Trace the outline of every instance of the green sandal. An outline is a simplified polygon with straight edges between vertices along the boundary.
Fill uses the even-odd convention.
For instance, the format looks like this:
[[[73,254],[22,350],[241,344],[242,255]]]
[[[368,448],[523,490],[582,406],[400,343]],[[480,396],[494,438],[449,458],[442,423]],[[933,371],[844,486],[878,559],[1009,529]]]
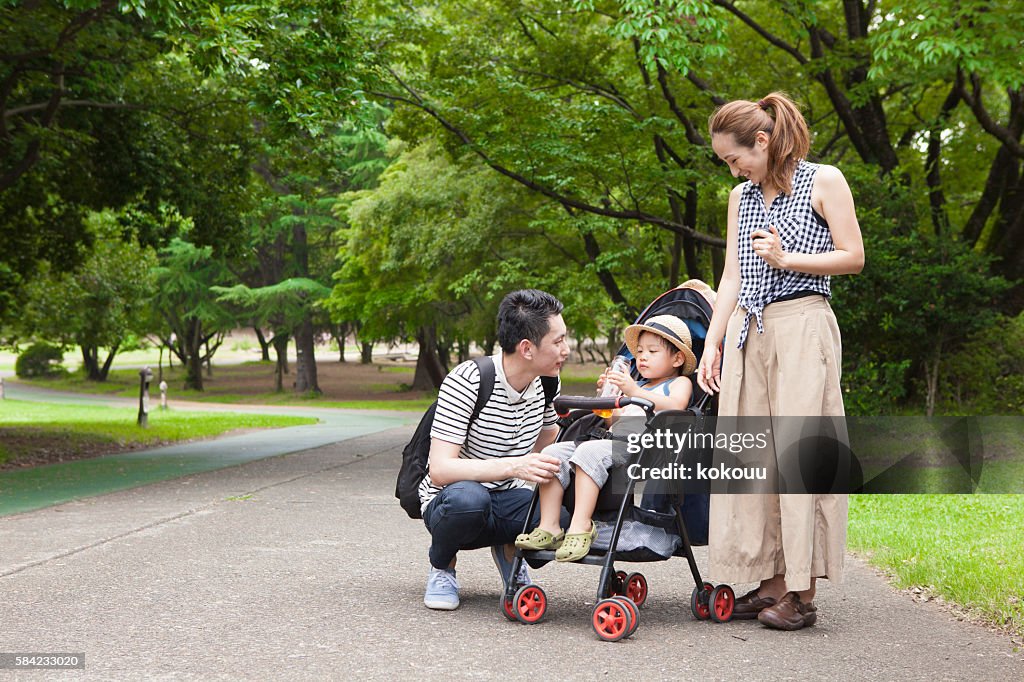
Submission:
[[[577,561],[588,554],[593,542],[597,537],[597,529],[596,524],[592,522],[592,531],[585,533],[576,533],[566,535],[560,548],[556,551],[555,558],[557,562],[570,562]]]
[[[528,550],[544,550],[557,549],[561,546],[565,536],[564,531],[560,531],[556,536],[538,527],[528,534],[522,534],[518,535],[515,541],[515,547]]]

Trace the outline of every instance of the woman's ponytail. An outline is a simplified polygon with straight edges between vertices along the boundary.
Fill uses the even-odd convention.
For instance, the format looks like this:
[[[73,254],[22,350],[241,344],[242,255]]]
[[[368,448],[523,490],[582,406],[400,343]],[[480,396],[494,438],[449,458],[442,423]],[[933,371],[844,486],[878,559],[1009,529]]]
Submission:
[[[792,178],[798,161],[806,157],[809,150],[809,133],[806,122],[795,103],[782,92],[773,92],[756,102],[737,100],[719,107],[709,119],[709,129],[712,136],[721,133],[734,135],[737,144],[747,147],[754,147],[757,132],[763,131],[770,136],[767,151],[768,182],[788,195],[792,190]]]
[[[774,113],[774,127],[769,133],[768,154],[768,181],[786,194],[791,194],[792,188],[791,182],[798,161],[805,158],[809,150],[809,133],[805,119],[794,102],[781,92],[772,92],[757,103],[769,114]]]

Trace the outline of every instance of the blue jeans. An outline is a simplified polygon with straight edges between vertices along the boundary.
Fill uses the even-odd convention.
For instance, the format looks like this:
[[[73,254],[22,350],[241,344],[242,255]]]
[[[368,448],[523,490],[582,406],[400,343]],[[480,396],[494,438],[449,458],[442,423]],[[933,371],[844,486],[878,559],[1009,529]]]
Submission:
[[[532,530],[539,521],[539,506],[535,511],[530,523],[524,531],[526,517],[533,494],[530,488],[490,491],[478,482],[461,481],[445,486],[427,507],[423,515],[424,522],[432,537],[429,555],[431,565],[440,569],[447,568],[459,550],[475,549],[512,543],[518,534]],[[569,524],[569,514],[563,508],[561,521],[564,528]]]

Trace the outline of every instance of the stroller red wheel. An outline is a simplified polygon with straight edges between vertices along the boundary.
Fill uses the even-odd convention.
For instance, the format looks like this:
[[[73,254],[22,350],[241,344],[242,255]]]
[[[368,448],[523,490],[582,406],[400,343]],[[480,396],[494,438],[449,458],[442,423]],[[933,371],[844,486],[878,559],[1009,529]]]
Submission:
[[[515,614],[514,603],[514,599],[507,599],[503,594],[500,598],[500,609],[505,618],[511,621],[516,621],[517,619]]]
[[[640,573],[632,573],[626,578],[625,595],[633,601],[637,607],[641,607],[646,601],[648,594],[648,585],[645,577]]]
[[[516,619],[523,623],[532,624],[539,622],[544,617],[546,610],[546,595],[542,588],[536,585],[529,585],[519,588],[513,601],[513,607]]]
[[[630,613],[632,621],[630,628],[626,634],[626,638],[630,637],[634,634],[640,623],[640,616],[638,607],[630,598],[623,596],[612,597],[625,606]]]
[[[616,598],[610,598],[599,601],[594,608],[592,616],[592,626],[596,634],[604,641],[619,641],[628,635],[633,623],[632,615],[628,608]]]
[[[713,621],[721,623],[728,622],[732,617],[735,601],[735,597],[733,589],[727,585],[720,585],[711,592],[709,599],[709,605],[710,617]]]
[[[695,587],[691,595],[691,603],[690,601],[691,612],[696,619],[701,620],[706,620],[710,618],[710,613],[709,600],[710,592],[715,588],[709,583],[704,583],[703,587]]]

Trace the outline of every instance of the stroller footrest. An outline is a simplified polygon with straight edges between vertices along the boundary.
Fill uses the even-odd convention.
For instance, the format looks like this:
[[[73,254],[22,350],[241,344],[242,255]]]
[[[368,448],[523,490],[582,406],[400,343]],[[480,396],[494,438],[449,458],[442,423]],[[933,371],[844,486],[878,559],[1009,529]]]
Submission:
[[[522,553],[524,558],[536,561],[555,561],[555,552],[551,550],[524,550]],[[607,554],[605,551],[598,550],[572,563],[601,566],[604,564]]]

